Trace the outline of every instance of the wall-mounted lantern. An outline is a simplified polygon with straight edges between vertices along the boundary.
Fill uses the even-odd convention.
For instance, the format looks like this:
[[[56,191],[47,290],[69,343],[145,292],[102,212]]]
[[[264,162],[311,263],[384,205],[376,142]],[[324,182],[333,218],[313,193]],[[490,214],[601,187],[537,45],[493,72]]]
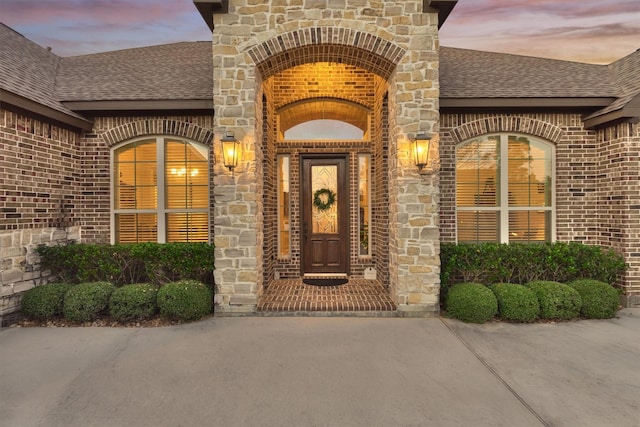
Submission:
[[[239,152],[239,142],[236,140],[233,132],[226,132],[225,136],[221,140],[223,152],[223,160],[224,166],[233,172],[234,168],[236,168],[238,164]]]
[[[413,143],[413,147],[415,163],[421,172],[424,167],[428,164],[429,158],[430,145],[432,137],[431,135],[424,133],[420,133],[415,136]]]

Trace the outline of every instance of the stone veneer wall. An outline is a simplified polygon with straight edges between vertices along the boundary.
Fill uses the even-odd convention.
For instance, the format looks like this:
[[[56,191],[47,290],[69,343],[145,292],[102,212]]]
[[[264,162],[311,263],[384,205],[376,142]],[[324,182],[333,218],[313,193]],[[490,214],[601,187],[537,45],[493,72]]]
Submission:
[[[585,129],[580,114],[454,114],[446,113],[441,115],[441,186],[440,225],[442,242],[456,242],[455,187],[455,144],[481,135],[502,132],[529,134],[547,140],[555,145],[556,233],[557,241],[567,242],[574,241],[612,248],[623,255],[630,267],[621,284],[629,297],[629,301],[637,305],[640,293],[640,218],[638,211],[640,207],[640,171],[638,166],[640,147],[640,137],[637,125],[626,124],[598,131]]]
[[[259,276],[257,287],[252,289],[245,278],[254,276],[262,266],[263,230],[261,203],[245,197],[250,193],[263,196],[262,163],[256,163],[264,141],[256,135],[261,129],[257,122],[256,103],[261,102],[261,82],[282,71],[304,63],[334,61],[357,66],[377,74],[388,81],[389,105],[389,173],[390,205],[389,274],[392,292],[402,314],[421,316],[438,311],[439,272],[437,214],[437,180],[420,176],[411,157],[409,137],[420,132],[438,133],[438,17],[436,12],[423,13],[423,0],[374,2],[359,0],[294,0],[260,3],[250,0],[230,1],[228,13],[214,15],[213,48],[216,151],[220,152],[219,136],[232,130],[243,147],[243,163],[234,177],[222,168],[214,168],[216,192],[223,191],[227,196],[216,197],[215,210],[216,274],[219,312],[250,312],[254,310],[263,277]],[[240,234],[245,235],[244,244],[240,244]]]
[[[42,271],[39,266],[39,257],[35,250],[39,245],[56,246],[80,241],[80,227],[73,226],[66,228],[38,228],[15,230],[0,231],[0,325],[5,326],[15,322],[18,318],[22,297],[25,292],[36,286],[45,285],[51,281],[51,277],[49,271]]]

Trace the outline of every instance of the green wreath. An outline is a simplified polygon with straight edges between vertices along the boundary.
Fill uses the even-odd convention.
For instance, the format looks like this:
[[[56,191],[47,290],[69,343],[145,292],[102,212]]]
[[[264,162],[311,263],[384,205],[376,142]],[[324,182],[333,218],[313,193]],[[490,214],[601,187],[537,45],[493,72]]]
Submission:
[[[330,209],[335,202],[336,194],[331,190],[326,188],[322,188],[315,191],[313,200],[313,204],[318,210],[323,211]],[[323,195],[327,195],[327,200],[325,203],[321,197]]]

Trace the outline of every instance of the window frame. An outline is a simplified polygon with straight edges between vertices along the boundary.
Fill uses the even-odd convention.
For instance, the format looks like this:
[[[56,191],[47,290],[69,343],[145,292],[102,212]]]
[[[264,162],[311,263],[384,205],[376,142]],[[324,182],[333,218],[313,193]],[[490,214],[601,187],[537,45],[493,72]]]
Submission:
[[[211,166],[211,148],[205,144],[182,137],[169,135],[147,135],[125,141],[110,147],[110,244],[117,244],[117,232],[116,215],[121,214],[155,214],[157,219],[157,243],[167,243],[167,214],[176,213],[207,213],[207,242],[211,244],[211,220],[210,216],[211,194],[210,174]],[[116,175],[115,170],[116,158],[116,151],[126,146],[139,142],[155,139],[156,149],[157,202],[156,209],[116,209]],[[203,208],[167,208],[166,163],[166,147],[168,141],[181,141],[199,146],[207,151],[208,201],[207,206]]]
[[[533,212],[539,211],[550,212],[549,235],[549,241],[554,243],[557,239],[556,232],[556,183],[557,179],[556,170],[556,145],[536,136],[513,132],[495,132],[471,138],[456,144],[454,153],[454,172],[455,178],[454,182],[455,194],[454,206],[455,210],[455,241],[459,244],[458,212],[498,212],[499,229],[495,231],[498,238],[497,243],[510,243],[509,213],[518,211]],[[509,206],[509,141],[510,137],[523,137],[541,144],[549,148],[550,156],[550,169],[551,183],[550,187],[551,195],[551,206]],[[497,166],[499,171],[498,176],[500,185],[498,191],[499,196],[497,206],[484,207],[480,206],[458,206],[458,174],[457,170],[458,162],[457,153],[460,146],[495,136],[499,138],[500,147]],[[547,240],[533,240],[528,242],[520,241],[515,241],[512,243],[543,243]]]

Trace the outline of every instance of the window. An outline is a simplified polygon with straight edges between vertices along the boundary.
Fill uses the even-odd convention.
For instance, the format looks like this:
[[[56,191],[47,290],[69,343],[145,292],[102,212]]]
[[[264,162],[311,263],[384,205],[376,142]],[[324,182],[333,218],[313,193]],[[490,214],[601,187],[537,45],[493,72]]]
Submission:
[[[541,140],[527,136],[502,134],[483,137],[459,144],[456,149],[456,187],[457,237],[459,242],[530,242],[554,240],[553,189],[553,159],[554,153],[553,146]]]
[[[278,210],[278,257],[290,257],[290,167],[290,157],[287,155],[279,155],[277,158],[278,180],[278,194],[277,198]]]
[[[117,243],[127,243],[156,241],[161,243],[170,242],[209,242],[209,177],[208,148],[200,144],[168,137],[156,137],[130,142],[113,150],[113,183],[114,193],[112,216],[113,241]]]
[[[370,186],[371,176],[371,156],[367,154],[358,156],[359,200],[359,256],[371,256],[371,231],[370,227],[371,209],[371,190]]]

